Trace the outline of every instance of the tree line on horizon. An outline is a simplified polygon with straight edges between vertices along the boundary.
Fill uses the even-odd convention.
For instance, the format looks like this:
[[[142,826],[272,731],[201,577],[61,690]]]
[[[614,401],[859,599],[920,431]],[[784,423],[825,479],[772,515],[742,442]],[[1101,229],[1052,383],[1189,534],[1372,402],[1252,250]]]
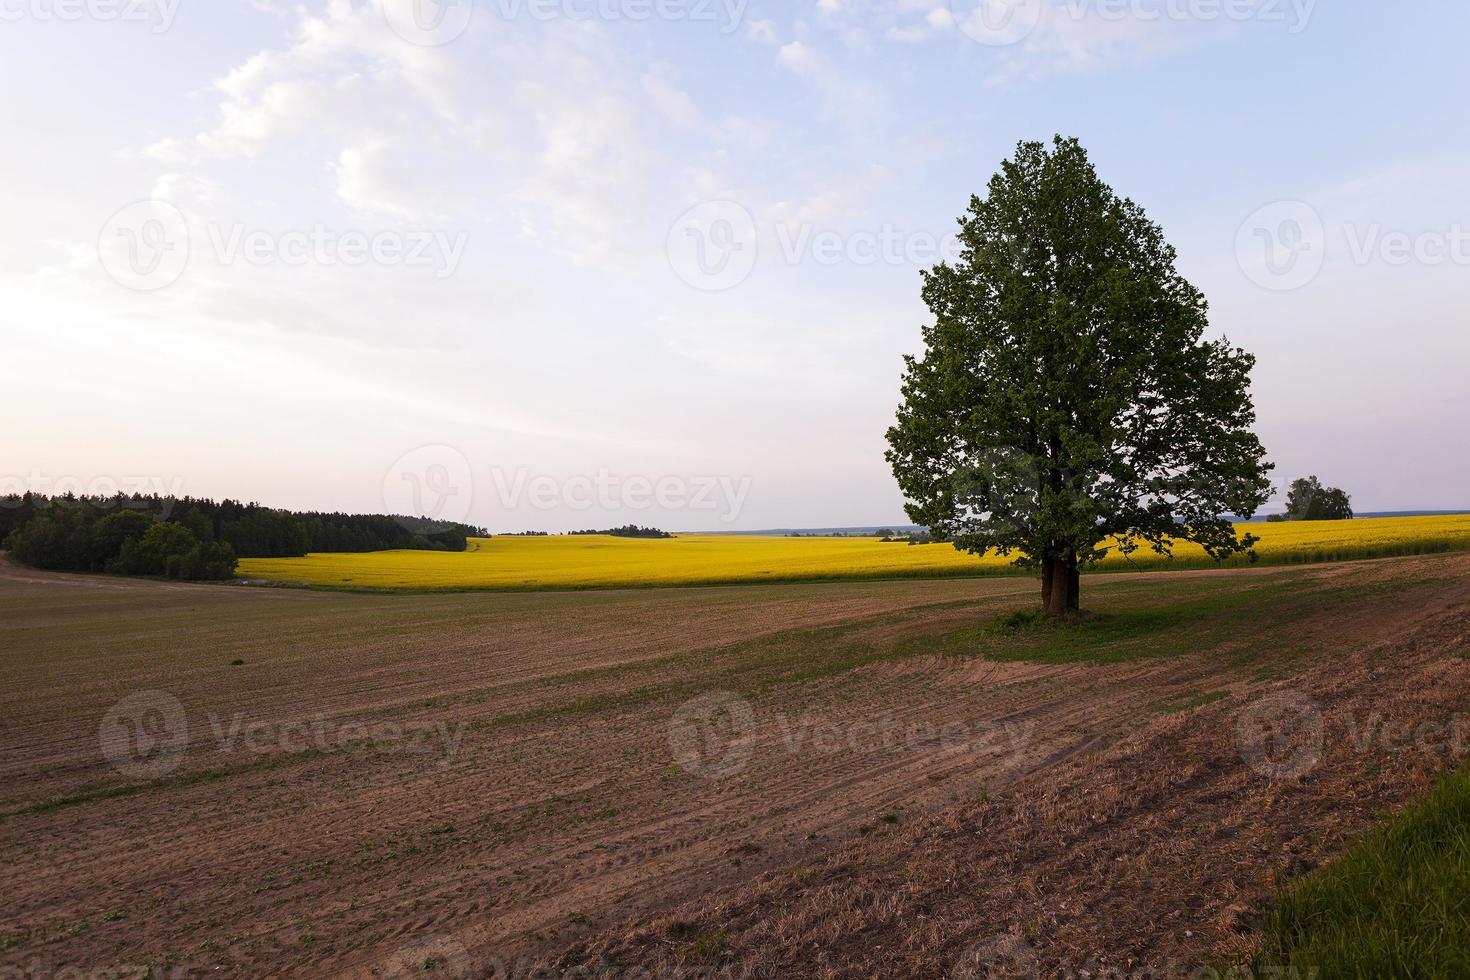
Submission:
[[[674,537],[672,533],[653,527],[644,527],[632,524],[603,530],[583,530],[569,532],[569,536],[608,536],[628,538],[663,539],[670,539]]]
[[[230,500],[118,494],[110,497],[48,496],[28,493],[0,497],[0,543],[16,561],[42,569],[153,576],[198,580],[232,578],[239,558],[304,556],[310,552],[363,552],[383,550],[466,551],[468,538],[489,536],[484,529],[463,524],[403,516],[290,511]]]

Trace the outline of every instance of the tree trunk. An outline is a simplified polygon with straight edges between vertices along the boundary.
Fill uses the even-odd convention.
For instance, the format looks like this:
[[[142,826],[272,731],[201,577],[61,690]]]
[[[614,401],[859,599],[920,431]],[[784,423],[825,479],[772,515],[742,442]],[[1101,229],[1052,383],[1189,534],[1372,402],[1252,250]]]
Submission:
[[[1073,591],[1074,587],[1074,580],[1069,563],[1060,559],[1049,559],[1046,564],[1050,567],[1051,588],[1046,597],[1046,614],[1052,617],[1065,617],[1074,607]]]
[[[1048,616],[1063,617],[1080,609],[1080,572],[1075,558],[1070,557],[1063,559],[1044,559],[1042,569],[1043,608]]]

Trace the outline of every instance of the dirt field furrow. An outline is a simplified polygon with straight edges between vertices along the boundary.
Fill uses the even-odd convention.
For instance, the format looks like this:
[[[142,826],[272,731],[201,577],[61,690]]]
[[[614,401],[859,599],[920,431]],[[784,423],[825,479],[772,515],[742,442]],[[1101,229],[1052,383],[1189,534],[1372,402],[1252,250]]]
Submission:
[[[164,964],[205,975],[399,976],[404,960],[433,947],[484,976],[494,963],[602,955],[660,964],[727,928],[714,911],[776,883],[901,853],[901,842],[985,804],[1071,779],[1078,794],[1103,793],[1111,754],[1202,717],[1229,717],[1273,685],[1433,624],[1470,596],[1470,558],[1450,556],[1335,567],[1092,577],[1086,583],[1099,617],[1073,636],[1005,622],[1031,602],[1032,582],[995,579],[554,594],[382,596],[128,582],[28,572],[0,562],[1,885],[8,896],[0,964],[110,968]],[[1205,794],[1211,775],[1180,769],[1179,793]],[[1044,902],[1047,884],[1023,874],[1014,886],[1025,901]],[[879,904],[901,905],[925,881],[901,879]],[[700,924],[694,933],[668,932],[671,914]],[[789,975],[847,975],[808,962]]]

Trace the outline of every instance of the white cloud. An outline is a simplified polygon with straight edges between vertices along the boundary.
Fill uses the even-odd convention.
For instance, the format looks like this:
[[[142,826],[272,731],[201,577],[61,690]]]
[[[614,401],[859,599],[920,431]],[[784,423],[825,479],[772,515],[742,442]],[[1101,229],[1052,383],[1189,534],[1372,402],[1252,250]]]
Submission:
[[[677,125],[686,129],[695,130],[702,128],[704,124],[703,116],[693,99],[667,79],[658,75],[650,73],[644,75],[642,81],[643,92],[665,117]]]
[[[344,147],[332,169],[336,176],[336,193],[344,203],[355,209],[398,216],[410,220],[421,219],[426,213],[422,203],[427,195],[417,188],[401,164],[394,158],[390,141],[381,136],[371,135],[363,140]]]
[[[810,45],[798,40],[783,45],[778,52],[778,62],[784,67],[800,75],[809,76],[816,74],[822,68],[822,59]]]
[[[992,67],[990,83],[1041,79],[1052,74],[1100,69],[1221,34],[1247,22],[1269,6],[1262,0],[1232,6],[1233,16],[1215,14],[1192,16],[1170,15],[1153,4],[1103,4],[1073,0],[1033,0],[1041,5],[1036,25],[1010,44],[976,44],[972,50]],[[868,6],[845,8],[849,18],[860,17],[893,42],[914,43],[955,35],[967,16],[978,17],[980,0],[880,0]]]
[[[748,37],[757,42],[774,46],[780,43],[775,23],[768,19],[757,19],[751,21],[748,28]]]

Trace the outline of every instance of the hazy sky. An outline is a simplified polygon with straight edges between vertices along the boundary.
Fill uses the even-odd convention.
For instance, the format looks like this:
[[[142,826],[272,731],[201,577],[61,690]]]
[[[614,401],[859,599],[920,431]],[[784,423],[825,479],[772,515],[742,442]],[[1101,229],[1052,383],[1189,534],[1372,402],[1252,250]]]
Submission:
[[[261,0],[0,0],[0,214],[0,333],[5,391],[0,489],[158,489],[302,508],[423,510],[507,530],[643,523],[687,530],[902,522],[901,499],[882,456],[902,365],[925,319],[918,272],[946,253],[956,218],[1018,140],[1077,135],[1108,182],[1144,206],[1179,250],[1182,271],[1211,298],[1214,330],[1255,352],[1259,432],[1282,478],[1311,473],[1351,490],[1358,510],[1470,507],[1470,193],[1469,6],[1461,0],[991,0],[520,0],[280,2]]]

